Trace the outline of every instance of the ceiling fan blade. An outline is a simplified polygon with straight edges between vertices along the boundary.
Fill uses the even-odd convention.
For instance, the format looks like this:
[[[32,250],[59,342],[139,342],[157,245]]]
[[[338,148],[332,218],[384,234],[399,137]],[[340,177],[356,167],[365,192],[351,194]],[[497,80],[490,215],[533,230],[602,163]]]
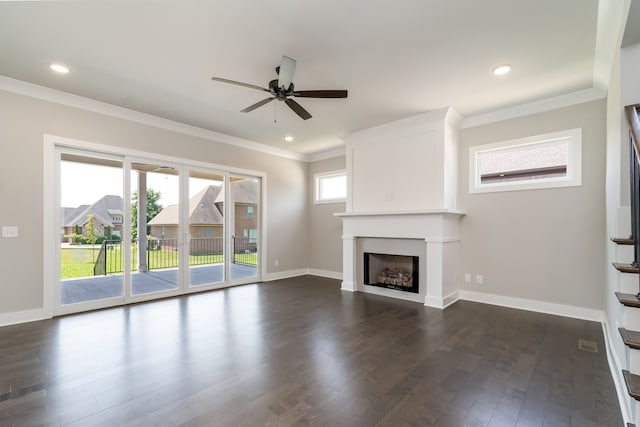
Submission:
[[[278,83],[278,87],[288,89],[292,81],[296,66],[296,61],[293,59],[284,55],[283,54],[279,70]]]
[[[298,97],[323,98],[347,98],[348,92],[347,90],[308,90],[306,91],[295,91],[290,95]]]
[[[312,117],[310,113],[294,100],[289,98],[288,97],[285,101],[286,105],[288,106],[298,115],[304,120],[306,120]]]
[[[276,98],[272,97],[270,97],[262,100],[242,110],[241,111],[241,112],[246,113],[254,110],[274,100]]]
[[[269,92],[269,89],[264,88],[254,85],[246,83],[236,81],[223,78],[216,77],[212,77],[212,81],[217,81],[225,83],[237,85],[258,90],[263,91]]]

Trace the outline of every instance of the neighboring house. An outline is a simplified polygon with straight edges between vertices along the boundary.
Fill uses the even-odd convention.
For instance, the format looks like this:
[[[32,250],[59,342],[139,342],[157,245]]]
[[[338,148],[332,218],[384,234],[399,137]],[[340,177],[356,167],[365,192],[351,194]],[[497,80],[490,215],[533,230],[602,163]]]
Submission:
[[[189,232],[191,236],[191,254],[208,253],[222,251],[222,238],[224,234],[224,206],[225,194],[223,185],[210,185],[190,198],[189,203]],[[257,224],[259,193],[258,182],[251,180],[231,182],[232,192],[235,209],[234,224],[234,236],[240,238],[246,238],[254,243],[257,236]],[[179,205],[168,205],[149,222],[152,237],[166,241],[160,245],[166,250],[177,245],[170,240],[178,240]],[[204,243],[204,239],[220,238],[218,246],[213,250],[210,243]]]
[[[62,232],[61,241],[66,241],[71,242],[71,238],[67,237],[75,232],[76,227],[79,227],[79,234],[85,234],[86,227],[88,220],[88,215],[94,215],[94,226],[99,236],[104,236],[107,227],[111,227],[111,234],[120,236],[122,231],[123,219],[123,201],[122,197],[115,195],[106,195],[91,205],[82,205],[76,208],[63,207],[61,212],[62,216]]]

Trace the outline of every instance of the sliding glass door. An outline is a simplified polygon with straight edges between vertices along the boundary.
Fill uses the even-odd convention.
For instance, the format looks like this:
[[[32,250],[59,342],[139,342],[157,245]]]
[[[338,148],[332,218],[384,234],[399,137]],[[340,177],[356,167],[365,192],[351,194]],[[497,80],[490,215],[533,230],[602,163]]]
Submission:
[[[256,277],[258,273],[259,253],[259,236],[261,187],[259,178],[250,177],[231,176],[230,181],[229,214],[229,227],[232,232],[231,242],[232,246],[231,254],[230,275],[230,280],[242,280]]]
[[[123,274],[124,256],[122,249],[122,242],[124,217],[123,202],[123,159],[116,156],[89,154],[68,151],[60,155],[59,170],[60,217],[59,232],[59,280],[58,305],[67,305],[122,298],[124,294],[124,278]]]
[[[131,234],[131,295],[135,296],[147,294],[178,290],[179,286],[180,253],[182,249],[180,242],[180,210],[179,171],[177,167],[143,162],[132,162],[130,170],[131,204],[130,214]]]
[[[225,200],[225,176],[216,172],[197,170],[190,170],[188,184],[189,191],[188,234],[188,257],[189,261],[188,278],[190,287],[200,287],[224,282],[226,278],[225,271],[225,214],[224,210]]]
[[[59,236],[55,251],[59,256],[59,277],[55,301],[56,313],[68,313],[208,289],[232,284],[247,283],[259,279],[261,202],[261,178],[234,174],[202,167],[134,156],[107,154],[71,148],[59,147],[55,149],[58,175]]]

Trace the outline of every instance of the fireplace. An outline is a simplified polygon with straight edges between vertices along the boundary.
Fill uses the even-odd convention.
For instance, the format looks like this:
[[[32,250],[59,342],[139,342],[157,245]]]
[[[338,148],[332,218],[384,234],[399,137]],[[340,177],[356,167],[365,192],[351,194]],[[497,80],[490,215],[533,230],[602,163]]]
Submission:
[[[415,293],[419,293],[419,256],[385,254],[364,252],[364,285],[375,286],[402,291]]]

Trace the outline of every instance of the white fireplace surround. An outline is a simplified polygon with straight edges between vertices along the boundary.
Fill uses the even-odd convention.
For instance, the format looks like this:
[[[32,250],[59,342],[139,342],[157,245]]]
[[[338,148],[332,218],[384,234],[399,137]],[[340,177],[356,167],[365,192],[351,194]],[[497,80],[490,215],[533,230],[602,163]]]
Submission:
[[[344,135],[346,147],[347,189],[346,213],[336,214],[343,220],[343,290],[369,292],[397,298],[423,302],[427,306],[443,308],[456,301],[458,290],[457,280],[459,257],[459,220],[462,213],[456,209],[458,164],[458,133],[460,117],[453,109],[447,107]],[[378,252],[415,256],[416,253],[402,253],[402,249],[417,252],[420,259],[419,294],[365,285],[361,271],[362,247],[365,239],[376,239]]]
[[[423,302],[427,306],[443,309],[456,300],[457,292],[457,282],[459,242],[458,223],[462,212],[451,210],[433,210],[433,211],[370,213],[341,213],[336,215],[343,219],[343,274],[342,289],[348,291],[359,291],[373,293],[413,301]],[[364,285],[359,268],[362,264],[361,260],[363,251],[358,249],[358,240],[363,238],[420,240],[425,243],[419,255],[421,260],[420,279],[420,294],[415,294],[389,289],[371,287]],[[427,270],[423,271],[424,262]]]

